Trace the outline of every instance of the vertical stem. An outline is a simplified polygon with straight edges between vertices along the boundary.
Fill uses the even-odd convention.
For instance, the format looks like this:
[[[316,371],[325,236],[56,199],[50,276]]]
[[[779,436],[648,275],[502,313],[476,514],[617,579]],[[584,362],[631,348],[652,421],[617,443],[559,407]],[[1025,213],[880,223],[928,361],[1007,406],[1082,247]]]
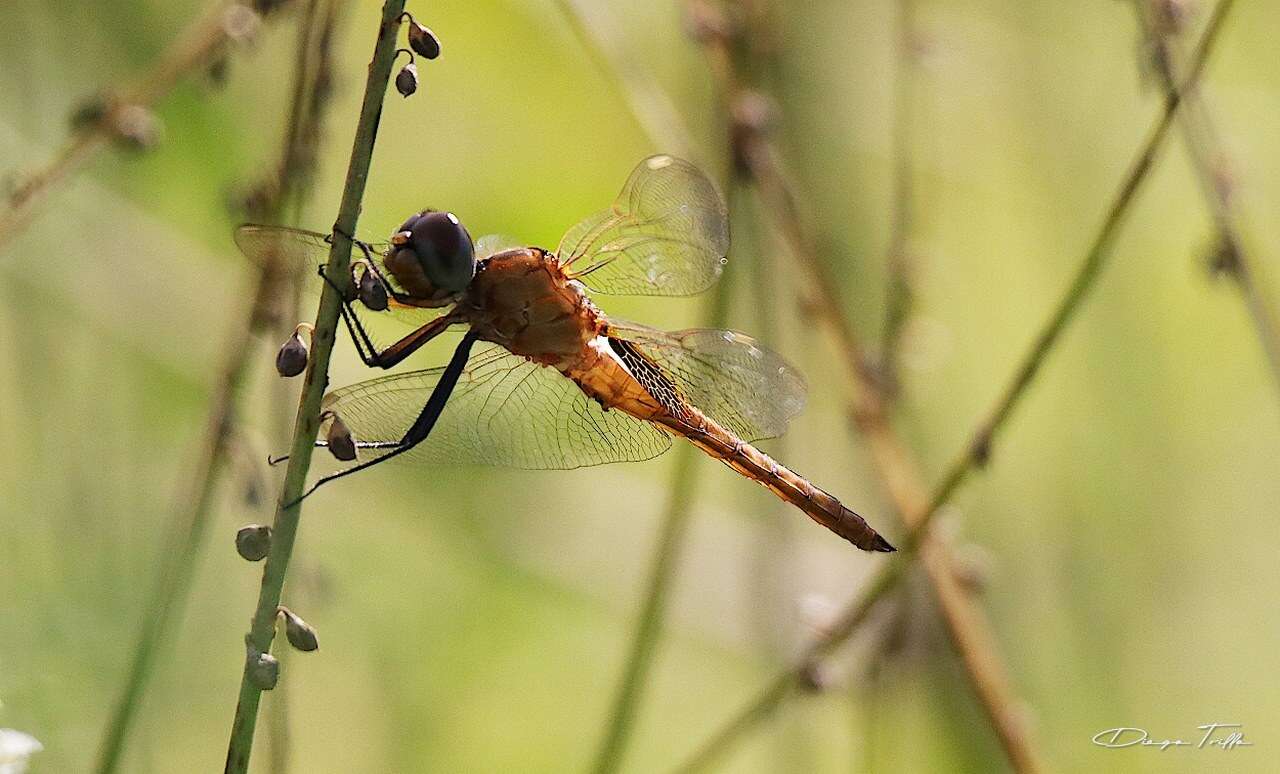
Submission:
[[[894,393],[898,384],[898,359],[901,336],[913,302],[912,276],[913,269],[909,243],[914,216],[913,167],[914,90],[916,61],[915,0],[898,0],[892,131],[894,147],[893,197],[887,252],[885,314],[881,339],[880,368],[886,383]]]
[[[668,591],[679,561],[687,530],[696,481],[695,453],[683,442],[675,451],[676,458],[668,503],[653,552],[645,594],[620,682],[612,704],[605,731],[592,768],[594,774],[606,774],[619,770],[634,724],[635,715],[641,702],[666,614]],[[730,285],[726,275],[714,290],[709,317],[711,325],[721,325],[727,313]]]
[[[677,565],[687,529],[696,478],[695,457],[691,449],[682,444],[675,452],[677,456],[670,490],[671,494],[652,555],[645,595],[620,682],[611,709],[605,735],[599,748],[592,771],[599,774],[617,771],[620,767],[625,750],[634,726],[634,718],[640,704],[665,616],[668,590]]]
[[[161,646],[163,636],[181,616],[189,593],[199,552],[207,536],[213,494],[223,460],[234,409],[237,405],[253,342],[258,310],[265,306],[269,282],[260,282],[250,310],[227,344],[228,357],[217,383],[195,476],[190,490],[182,495],[163,559],[166,564],[160,573],[136,644],[123,691],[111,714],[101,745],[96,771],[106,774],[116,771]]]
[[[189,489],[179,496],[162,569],[142,626],[122,693],[111,714],[102,741],[96,771],[106,774],[116,771],[166,634],[180,621],[194,577],[198,557],[207,537],[214,491],[220,476],[231,429],[238,409],[242,385],[254,349],[255,337],[272,315],[272,298],[282,287],[280,272],[260,271],[250,304],[226,346],[226,355],[214,391],[199,458]],[[302,39],[294,74],[294,95],[286,120],[288,128],[282,145],[280,170],[264,184],[269,194],[262,198],[262,211],[253,213],[254,217],[274,223],[290,199],[301,202],[307,170],[301,164],[288,162],[304,157],[298,146],[307,141],[307,127],[314,131],[320,119],[320,106],[303,101],[313,75],[307,67],[307,41],[312,19],[310,13],[302,21]],[[158,71],[173,71],[172,64]]]
[[[327,371],[335,339],[341,299],[333,287],[325,283],[316,317],[312,353],[295,422],[294,439],[273,529],[272,543],[263,574],[261,589],[250,632],[246,638],[247,654],[228,750],[225,772],[239,774],[247,772],[262,689],[251,677],[255,655],[269,653],[274,637],[277,611],[300,520],[301,504],[297,500],[303,491],[320,423],[319,408],[327,383]],[[384,4],[338,216],[334,225],[333,243],[326,268],[327,275],[343,283],[349,282],[351,235],[355,232],[381,115],[383,100],[393,66],[400,17],[406,0],[388,0]]]

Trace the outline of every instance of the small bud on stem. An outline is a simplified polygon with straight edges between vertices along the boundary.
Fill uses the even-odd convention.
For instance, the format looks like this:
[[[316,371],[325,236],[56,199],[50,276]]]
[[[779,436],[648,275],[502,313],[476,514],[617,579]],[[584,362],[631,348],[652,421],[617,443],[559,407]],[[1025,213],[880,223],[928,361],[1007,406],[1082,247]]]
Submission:
[[[385,311],[389,305],[387,290],[374,271],[367,266],[359,278],[357,296],[363,305],[373,311]]]
[[[288,340],[282,345],[277,354],[275,363],[277,372],[282,376],[287,378],[299,375],[306,369],[309,357],[309,350],[307,344],[302,340],[301,331],[306,330],[309,336],[314,327],[307,323],[302,323],[297,326]]]
[[[354,461],[357,457],[357,449],[355,441],[350,431],[342,420],[337,415],[326,411],[322,419],[327,417],[331,419],[326,435],[326,445],[331,454],[337,459],[343,461]]]
[[[400,69],[395,79],[395,83],[397,90],[402,96],[407,98],[416,92],[418,85],[418,74],[416,66],[412,61]]]
[[[248,561],[254,562],[259,561],[266,557],[270,549],[271,537],[271,527],[263,525],[251,524],[243,527],[236,533],[236,549],[240,556]]]
[[[410,47],[418,54],[429,60],[436,59],[440,54],[440,41],[430,29],[419,23],[410,16],[409,18],[408,39]]]
[[[278,615],[284,618],[286,636],[291,645],[298,650],[306,652],[318,650],[318,641],[315,630],[302,619],[286,607],[282,605],[277,608]]]

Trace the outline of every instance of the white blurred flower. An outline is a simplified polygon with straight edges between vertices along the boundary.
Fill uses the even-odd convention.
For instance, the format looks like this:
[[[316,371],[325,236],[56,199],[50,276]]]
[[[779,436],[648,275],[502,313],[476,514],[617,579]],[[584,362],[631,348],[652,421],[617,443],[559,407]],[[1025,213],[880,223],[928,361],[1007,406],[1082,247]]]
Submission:
[[[840,610],[836,603],[827,596],[817,593],[807,593],[800,596],[797,603],[801,624],[817,635],[825,635],[835,623]]]
[[[11,729],[0,728],[0,774],[23,774],[26,770],[29,757],[34,754],[43,750],[43,745],[31,735]]]

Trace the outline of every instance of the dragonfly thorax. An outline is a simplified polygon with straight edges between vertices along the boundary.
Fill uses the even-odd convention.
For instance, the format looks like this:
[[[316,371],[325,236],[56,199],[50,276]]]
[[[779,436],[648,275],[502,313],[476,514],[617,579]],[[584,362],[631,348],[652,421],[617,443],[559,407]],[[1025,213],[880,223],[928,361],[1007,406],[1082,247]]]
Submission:
[[[466,293],[460,309],[481,339],[499,344],[514,353],[548,365],[563,368],[583,357],[588,350],[588,343],[597,336],[603,324],[598,312],[582,291],[579,283],[572,283],[561,270],[554,256],[541,249],[529,247],[504,251],[488,258]]]

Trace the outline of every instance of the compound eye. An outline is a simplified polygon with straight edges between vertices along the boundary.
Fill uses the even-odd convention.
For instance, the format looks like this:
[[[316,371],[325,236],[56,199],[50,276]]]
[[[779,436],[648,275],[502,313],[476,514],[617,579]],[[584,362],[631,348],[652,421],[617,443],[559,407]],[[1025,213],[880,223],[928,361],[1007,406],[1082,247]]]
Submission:
[[[473,243],[469,233],[454,214],[446,212],[427,211],[406,224],[410,235],[409,244],[417,256],[426,275],[437,288],[453,292],[460,292],[468,286],[474,276],[476,267]]]

